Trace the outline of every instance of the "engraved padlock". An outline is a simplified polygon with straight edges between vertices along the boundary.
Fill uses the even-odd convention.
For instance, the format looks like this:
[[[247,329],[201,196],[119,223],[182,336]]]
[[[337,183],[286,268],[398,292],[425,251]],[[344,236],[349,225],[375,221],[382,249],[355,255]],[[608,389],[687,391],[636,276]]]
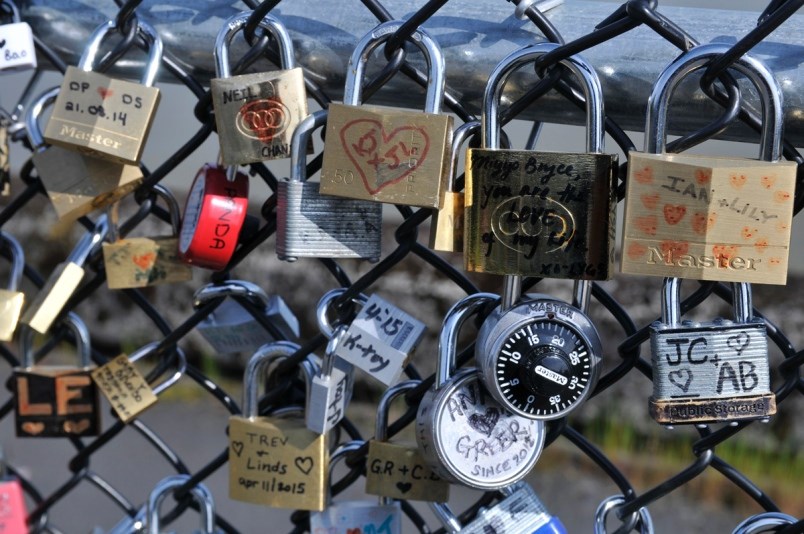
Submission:
[[[463,323],[483,306],[495,300],[495,295],[479,293],[467,297],[456,303],[446,314],[439,338],[437,372],[434,386],[426,392],[419,406],[416,421],[416,437],[423,456],[433,471],[443,479],[477,489],[489,490],[498,489],[521,480],[535,464],[541,452],[545,437],[545,422],[525,418],[512,413],[488,394],[483,385],[480,374],[476,368],[466,368],[456,372],[455,363],[458,333]]]
[[[327,345],[319,372],[312,380],[307,410],[305,416],[307,428],[314,432],[321,434],[327,433],[343,419],[347,405],[351,399],[353,380],[352,366],[348,364],[340,366],[336,365],[337,357],[336,352],[339,344],[343,342],[347,333],[347,326],[343,325],[336,328]]]
[[[750,517],[739,523],[731,534],[760,534],[770,532],[777,532],[779,527],[789,526],[799,522],[796,518],[790,515],[778,512],[764,512]]]
[[[17,326],[24,303],[25,294],[18,290],[24,273],[25,262],[23,249],[19,242],[10,234],[4,231],[0,231],[0,244],[8,250],[11,260],[11,267],[9,277],[9,282],[6,289],[0,289],[0,341],[11,341]]]
[[[44,137],[49,143],[123,164],[137,165],[140,160],[145,144],[160,98],[160,91],[153,87],[162,59],[162,41],[157,31],[146,21],[138,19],[137,36],[147,44],[148,58],[143,75],[139,84],[110,77],[92,70],[102,42],[109,33],[117,30],[117,21],[113,19],[99,25],[89,37],[77,67],[68,66],[52,114],[45,130]]]
[[[550,514],[530,485],[524,482],[519,482],[500,490],[506,496],[491,508],[481,508],[475,518],[467,526],[462,526],[457,517],[445,502],[430,502],[430,507],[448,533],[477,534],[485,534],[493,532],[503,532],[507,534],[567,534],[566,528],[557,517]]]
[[[482,113],[482,149],[468,149],[466,161],[464,264],[467,271],[541,277],[604,280],[611,276],[613,267],[616,201],[615,196],[617,155],[604,154],[604,114],[602,90],[594,68],[577,54],[559,62],[578,79],[586,101],[587,136],[585,153],[555,153],[500,149],[500,120],[498,106],[505,83],[516,69],[533,61],[560,46],[554,43],[540,43],[512,52],[493,69],[485,89]]]
[[[298,417],[258,416],[257,385],[270,363],[289,356],[298,350],[299,346],[285,340],[262,346],[250,359],[244,374],[243,415],[229,417],[229,494],[231,499],[274,507],[310,510],[324,510],[326,502],[329,456],[327,446],[327,437],[308,430],[303,419]],[[303,360],[300,369],[303,373],[309,395],[309,385],[317,369],[309,360]]]
[[[358,501],[330,502],[324,511],[310,513],[310,532],[315,533],[340,534],[365,533],[402,534],[401,518],[401,510],[399,502],[375,502],[362,500]],[[349,453],[360,449],[363,445],[363,441],[352,441],[340,444],[331,455],[330,464],[330,479],[332,479],[333,466]]]
[[[327,121],[327,110],[320,110],[306,117],[294,131],[291,143],[291,167],[289,180],[279,181],[277,196],[277,227],[276,250],[279,259],[292,262],[301,257],[334,258],[365,258],[372,262],[378,261],[381,253],[382,221],[382,205],[359,200],[337,198],[320,194],[319,183],[311,182],[306,179],[306,148],[311,139],[312,132]]]
[[[616,508],[626,503],[625,498],[621,495],[614,495],[604,499],[600,504],[596,510],[594,520],[594,534],[607,534],[607,519],[609,514]],[[625,529],[622,528],[617,531],[626,530],[630,532],[638,525],[640,534],[654,534],[654,529],[652,519],[649,510],[645,507],[641,507],[638,511],[634,512],[628,517],[623,519]]]
[[[776,413],[776,398],[770,387],[766,326],[763,319],[753,316],[751,288],[749,283],[732,283],[734,321],[718,319],[711,322],[697,323],[681,321],[680,300],[680,278],[666,278],[663,283],[661,321],[653,323],[650,328],[653,377],[653,393],[649,405],[651,416],[659,423],[671,425],[677,424],[726,422],[767,418]]]
[[[381,496],[381,503],[388,503],[392,499],[435,501],[448,501],[450,484],[442,479],[430,469],[415,443],[388,442],[388,424],[390,405],[394,399],[418,387],[421,381],[404,381],[389,388],[383,395],[378,404],[374,439],[369,441],[369,449],[366,461],[366,493]]]
[[[280,20],[267,14],[258,25],[272,35],[278,44],[281,71],[246,74],[232,77],[229,61],[229,46],[234,36],[244,28],[253,13],[249,11],[237,14],[225,21],[217,36],[214,51],[217,76],[210,81],[210,85],[223,165],[239,165],[274,159],[290,157],[291,135],[298,124],[308,113],[306,92],[303,71],[300,67],[296,67],[293,43],[287,30]]]
[[[34,151],[32,158],[39,177],[57,214],[60,219],[72,220],[118,201],[136,189],[142,182],[143,174],[139,167],[99,159],[57,146],[47,146],[41,132],[38,121],[43,109],[55,100],[61,88],[55,87],[46,91],[25,110],[24,120],[29,141]]]
[[[26,310],[21,317],[20,322],[43,334],[47,332],[53,322],[59,315],[67,302],[80,284],[86,272],[83,265],[87,260],[100,246],[108,231],[107,215],[103,214],[98,218],[93,229],[85,233],[65,261],[57,265]]]
[[[148,534],[161,534],[159,511],[161,506],[165,500],[173,491],[184,486],[190,479],[190,475],[174,475],[159,481],[150,494],[146,508],[146,525]],[[190,495],[199,504],[199,516],[201,529],[194,531],[194,534],[215,534],[215,510],[214,499],[211,492],[204,484],[198,483],[190,490]]]
[[[70,329],[74,335],[81,366],[42,366],[36,364],[33,344],[34,332],[32,328],[23,328],[20,333],[20,351],[23,365],[14,369],[14,377],[16,385],[15,406],[15,424],[17,437],[77,437],[98,435],[101,428],[98,391],[90,376],[94,367],[91,360],[90,334],[83,321],[71,311],[63,321],[64,326]]]
[[[173,235],[152,237],[131,237],[119,238],[115,224],[110,224],[110,242],[102,245],[108,288],[113,289],[137,288],[192,280],[192,268],[178,258],[178,248],[180,221],[179,206],[174,196],[164,185],[156,184],[153,189],[157,196],[163,198],[167,205]]]
[[[15,477],[9,476],[2,449],[0,449],[0,532],[11,534],[24,534],[29,532],[26,522],[27,511],[22,486],[19,480]]]
[[[429,247],[434,250],[449,252],[462,252],[464,235],[464,193],[456,190],[455,183],[458,177],[458,164],[462,146],[470,137],[479,131],[481,125],[479,121],[470,121],[462,125],[455,130],[452,143],[452,152],[450,170],[447,183],[447,189],[444,196],[443,206],[439,209],[433,211],[430,228]]]
[[[12,22],[0,25],[0,72],[12,72],[37,68],[37,58],[32,29],[28,23],[22,21],[17,6],[10,0],[3,0],[2,6],[8,9],[11,13]]]
[[[747,54],[742,55],[729,65],[747,77],[757,89],[762,104],[763,128],[760,143],[760,160],[664,153],[670,97],[680,82],[690,74],[706,67],[730,49],[725,44],[704,44],[684,53],[666,67],[654,85],[647,107],[644,153],[629,152],[621,272],[644,275],[738,282],[785,284],[786,280],[797,166],[794,161],[780,161],[783,135],[783,95],[778,81],[763,62]]]
[[[592,282],[575,280],[572,304],[541,294],[529,294],[517,304],[507,307],[504,301],[486,318],[477,338],[475,356],[487,389],[496,400],[518,415],[529,418],[547,420],[563,417],[583,403],[595,387],[601,371],[602,344],[598,333],[590,318],[586,314]]]
[[[445,89],[445,69],[442,51],[437,42],[420,27],[410,34],[409,41],[422,51],[428,66],[428,78],[425,112],[402,111],[361,105],[365,65],[372,52],[388,40],[402,25],[401,20],[379,24],[358,42],[347,66],[343,104],[330,104],[327,137],[321,174],[321,194],[381,202],[435,208],[442,207],[449,165],[453,117],[441,113]]]
[[[280,295],[269,295],[259,286],[251,282],[240,280],[228,280],[220,284],[211,284],[198,289],[193,296],[193,306],[197,309],[211,300],[222,297],[229,297],[199,323],[196,328],[217,353],[226,354],[241,352],[253,353],[262,345],[283,339],[293,341],[298,340],[300,333],[298,320]],[[233,297],[244,299],[261,309],[265,319],[270,323],[272,330],[266,328]]]

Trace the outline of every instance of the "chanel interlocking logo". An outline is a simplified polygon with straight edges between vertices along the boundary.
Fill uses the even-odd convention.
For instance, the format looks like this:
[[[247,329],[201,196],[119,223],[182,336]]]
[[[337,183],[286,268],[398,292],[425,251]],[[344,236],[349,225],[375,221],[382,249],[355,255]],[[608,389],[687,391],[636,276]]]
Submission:
[[[544,252],[549,253],[566,249],[571,242],[576,232],[576,224],[573,215],[566,206],[550,198],[541,198],[529,196],[518,196],[502,202],[492,212],[490,224],[494,237],[505,247],[523,254],[529,259],[542,247],[546,247]]]
[[[272,142],[275,138],[283,133],[288,127],[290,123],[290,111],[278,98],[265,98],[248,102],[240,108],[235,121],[237,130],[244,136],[266,143]]]

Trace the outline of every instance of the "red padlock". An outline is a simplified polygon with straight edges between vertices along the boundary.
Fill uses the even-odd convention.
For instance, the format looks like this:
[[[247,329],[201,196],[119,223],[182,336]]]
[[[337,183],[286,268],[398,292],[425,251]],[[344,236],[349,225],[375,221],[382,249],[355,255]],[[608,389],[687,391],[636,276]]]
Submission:
[[[11,478],[0,480],[0,533],[5,534],[26,534],[28,530],[26,523],[27,512],[21,484],[17,479]]]

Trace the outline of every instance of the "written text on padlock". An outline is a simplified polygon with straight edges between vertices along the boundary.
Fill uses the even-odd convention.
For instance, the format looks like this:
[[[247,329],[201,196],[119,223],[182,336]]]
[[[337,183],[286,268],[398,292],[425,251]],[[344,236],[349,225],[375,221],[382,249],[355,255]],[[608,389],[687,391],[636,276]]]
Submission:
[[[152,390],[143,376],[129,360],[127,355],[121,354],[106,364],[92,372],[92,378],[100,390],[105,396],[120,419],[124,422],[129,422],[145,410],[157,402],[157,397]]]
[[[98,395],[88,371],[82,369],[51,367],[29,368],[15,370],[16,388],[16,430],[18,436],[40,436],[44,437],[81,436],[97,435],[100,430],[98,415]]]
[[[397,499],[415,500],[440,502],[449,500],[449,484],[432,471],[414,444],[408,445],[371,440],[369,446],[369,451],[366,463],[366,493]]]

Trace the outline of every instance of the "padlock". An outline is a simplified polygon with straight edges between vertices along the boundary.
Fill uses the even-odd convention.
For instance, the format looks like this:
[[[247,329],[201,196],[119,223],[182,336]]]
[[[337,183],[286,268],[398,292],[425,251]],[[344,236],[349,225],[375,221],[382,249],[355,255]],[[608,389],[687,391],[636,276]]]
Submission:
[[[327,121],[327,110],[321,110],[307,116],[294,131],[291,143],[291,168],[289,180],[279,181],[277,196],[277,227],[276,250],[279,260],[294,262],[300,257],[335,258],[365,258],[372,262],[378,261],[381,254],[382,220],[382,205],[359,200],[341,199],[320,194],[318,183],[306,181],[306,147],[311,139],[312,132]]]
[[[381,496],[381,503],[388,503],[392,499],[417,500],[444,502],[448,500],[450,484],[432,472],[415,443],[388,442],[388,421],[391,402],[396,398],[420,386],[421,381],[405,381],[397,384],[386,391],[378,404],[374,439],[369,441],[369,449],[366,461],[366,493]]]
[[[601,371],[602,344],[595,326],[586,314],[591,286],[588,280],[575,280],[572,304],[541,294],[529,294],[517,304],[507,307],[503,301],[486,319],[478,334],[475,350],[475,357],[486,387],[496,400],[518,415],[532,419],[549,420],[563,417],[583,403],[595,387]]]
[[[26,523],[26,519],[28,514],[26,507],[22,486],[20,482],[17,478],[8,475],[4,457],[0,449],[0,531],[4,534],[27,534],[29,530]]]
[[[373,51],[388,40],[403,25],[403,21],[392,21],[378,25],[358,42],[347,66],[343,104],[330,104],[324,157],[322,165],[320,190],[321,194],[388,203],[435,208],[442,207],[448,172],[453,121],[452,117],[441,113],[445,89],[445,69],[442,51],[437,42],[421,28],[417,28],[408,39],[421,50],[428,64],[428,78],[425,112],[402,111],[361,105],[363,77],[367,60]]]
[[[65,261],[57,265],[22,316],[20,322],[43,334],[47,332],[53,322],[61,312],[64,306],[80,284],[85,274],[83,265],[92,253],[100,246],[108,231],[107,217],[104,213],[98,218],[92,231],[85,233]]]
[[[263,326],[233,298],[228,298],[198,324],[197,329],[217,353],[254,352],[262,345],[283,339],[296,341],[300,334],[298,320],[282,298],[277,295],[268,296],[262,288],[250,282],[238,280],[228,280],[220,284],[207,285],[196,291],[193,296],[193,305],[197,309],[211,300],[222,297],[240,297],[246,299],[263,310],[265,316],[283,337],[277,338]]]
[[[680,278],[666,278],[663,283],[661,321],[653,323],[650,328],[653,377],[653,393],[649,405],[651,416],[661,424],[709,423],[764,419],[776,412],[775,394],[770,388],[767,336],[764,319],[753,316],[750,283],[732,283],[733,297],[734,321],[717,319],[712,322],[697,323],[681,320],[680,301]]]
[[[160,507],[170,493],[183,486],[190,480],[190,475],[173,475],[162,480],[155,486],[148,498],[146,518],[147,534],[161,534],[159,512]],[[204,484],[199,483],[190,490],[190,495],[195,499],[199,506],[199,514],[201,529],[194,532],[194,534],[215,534],[215,506],[212,494]]]
[[[367,298],[361,294],[354,301],[362,306],[359,312],[349,325],[342,341],[337,344],[336,355],[341,359],[369,374],[373,378],[388,386],[395,384],[401,376],[408,359],[422,339],[426,326],[421,322],[389,302],[376,295]],[[330,339],[334,337],[334,328],[326,317],[330,304],[344,293],[345,289],[338,288],[330,291],[323,295],[317,306],[317,317],[320,330]]]
[[[606,521],[609,513],[617,507],[626,503],[625,498],[621,495],[614,495],[604,499],[597,508],[595,513],[594,534],[607,534]],[[654,529],[651,515],[646,507],[641,507],[624,521],[626,529],[617,530],[630,532],[638,525],[640,534],[654,534]]]
[[[466,160],[464,262],[466,271],[542,277],[599,280],[610,279],[613,267],[616,201],[615,191],[617,155],[604,154],[604,113],[602,91],[595,70],[577,54],[559,62],[574,74],[582,89],[586,101],[587,130],[586,153],[555,153],[512,150],[500,150],[500,131],[498,106],[505,83],[516,69],[535,60],[559,46],[554,43],[540,43],[514,51],[500,62],[491,73],[484,94],[482,121],[482,149],[468,149]]]
[[[155,237],[130,237],[114,239],[110,242],[102,245],[108,288],[113,289],[136,288],[193,280],[191,267],[178,259],[178,248],[180,220],[179,206],[175,198],[165,186],[157,184],[152,187],[157,195],[166,201],[173,231],[172,235]],[[110,229],[116,225],[110,222]]]
[[[0,230],[0,241],[10,254],[11,260],[11,271],[9,277],[9,282],[6,289],[0,289],[0,341],[11,341],[19,320],[25,298],[25,294],[18,290],[24,273],[25,262],[23,249],[19,242],[10,234]]]
[[[764,512],[750,517],[740,523],[731,534],[759,534],[778,531],[778,527],[788,526],[797,523],[798,519],[790,515],[777,512]]]
[[[35,364],[33,343],[34,331],[30,328],[23,328],[20,333],[20,349],[23,366],[13,369],[16,386],[15,405],[15,424],[17,437],[78,437],[99,435],[101,425],[98,391],[91,378],[92,365],[91,356],[90,334],[83,321],[76,314],[69,312],[62,323],[73,332],[82,367],[58,366],[43,366]]]
[[[257,385],[264,371],[274,361],[292,355],[299,347],[293,343],[281,341],[262,346],[249,360],[244,376],[243,415],[229,417],[229,496],[235,500],[273,507],[323,511],[326,501],[328,465],[327,437],[307,430],[303,418],[259,417],[258,412]],[[309,395],[309,385],[317,369],[307,361],[301,365]]]
[[[117,29],[117,20],[110,20],[97,27],[90,36],[77,67],[68,66],[52,114],[45,130],[44,137],[49,143],[123,164],[138,165],[160,98],[159,90],[152,87],[162,60],[162,41],[157,31],[146,21],[138,19],[137,36],[145,41],[148,51],[148,59],[140,84],[113,78],[92,71],[101,43],[108,34]]]
[[[457,171],[461,148],[466,141],[479,130],[481,125],[479,121],[471,121],[462,125],[455,130],[452,143],[452,152],[451,163],[443,205],[439,210],[433,210],[430,229],[429,247],[434,250],[448,252],[462,252],[464,235],[464,193],[455,190],[455,182],[458,176]]]
[[[363,533],[402,534],[400,502],[376,502],[361,500],[330,503],[324,511],[310,513],[310,533],[342,534]],[[349,453],[362,447],[363,441],[351,441],[341,445],[332,453],[330,461],[330,478],[332,478],[332,467]]]
[[[9,127],[12,123],[10,119],[0,109],[0,196],[5,197],[10,196],[11,192],[10,152],[9,133]]]
[[[27,22],[22,22],[18,8],[11,0],[3,0],[2,5],[11,12],[12,23],[0,25],[0,72],[12,72],[37,68],[37,58],[32,29]]]
[[[214,51],[217,76],[210,81],[210,86],[223,165],[237,165],[290,157],[290,147],[291,135],[299,123],[308,113],[306,90],[302,68],[296,66],[293,43],[287,30],[280,20],[267,14],[258,25],[272,35],[278,44],[281,67],[280,71],[246,74],[232,77],[229,62],[229,46],[235,34],[242,30],[252,15],[251,10],[233,16],[226,20],[217,36]]]
[[[186,201],[180,235],[178,251],[182,261],[195,266],[215,270],[223,270],[234,254],[238,239],[247,214],[249,181],[246,175],[236,172],[230,178],[226,168],[215,164],[205,164],[196,175]]]
[[[344,324],[336,328],[327,345],[320,371],[312,380],[307,410],[305,416],[306,424],[308,429],[319,434],[325,434],[337,425],[344,417],[346,408],[351,398],[353,383],[353,376],[351,370],[351,365],[347,364],[345,369],[336,365],[337,358],[336,354],[339,344],[344,342],[348,329]]]
[[[104,394],[121,421],[128,423],[158,401],[158,395],[176,383],[183,375],[186,369],[186,357],[183,350],[177,347],[176,352],[177,363],[175,371],[167,378],[152,388],[133,364],[143,358],[149,355],[159,346],[159,342],[152,342],[147,344],[128,355],[121,354],[92,372],[92,378],[100,391]]]
[[[704,44],[681,55],[664,70],[653,87],[647,110],[644,153],[629,152],[621,267],[623,273],[720,281],[782,284],[786,281],[797,164],[792,161],[780,161],[783,129],[783,96],[779,83],[764,63],[745,53],[729,65],[746,76],[759,92],[763,113],[759,160],[664,153],[669,100],[677,85],[690,74],[706,67],[730,49],[726,44]]]
[[[430,507],[448,533],[477,534],[485,534],[497,532],[503,532],[507,534],[567,534],[566,529],[558,517],[550,515],[536,493],[527,483],[520,482],[501,489],[506,497],[491,508],[481,508],[474,520],[465,526],[461,525],[458,519],[445,502],[431,502]]]
[[[118,201],[136,189],[142,182],[143,174],[139,167],[132,165],[124,165],[91,157],[57,146],[47,146],[41,132],[38,121],[44,107],[52,103],[61,89],[55,87],[45,92],[25,110],[25,122],[27,134],[34,152],[32,158],[40,179],[57,214],[60,219],[72,220]]]
[[[478,369],[468,368],[456,372],[455,362],[458,333],[462,324],[483,306],[495,300],[495,295],[479,293],[464,298],[453,306],[446,315],[439,338],[437,372],[434,386],[426,392],[419,406],[416,421],[416,438],[422,454],[434,472],[447,481],[477,489],[490,490],[501,488],[523,479],[536,463],[543,447],[545,436],[545,422],[525,418],[514,414],[501,405],[485,391]]]

